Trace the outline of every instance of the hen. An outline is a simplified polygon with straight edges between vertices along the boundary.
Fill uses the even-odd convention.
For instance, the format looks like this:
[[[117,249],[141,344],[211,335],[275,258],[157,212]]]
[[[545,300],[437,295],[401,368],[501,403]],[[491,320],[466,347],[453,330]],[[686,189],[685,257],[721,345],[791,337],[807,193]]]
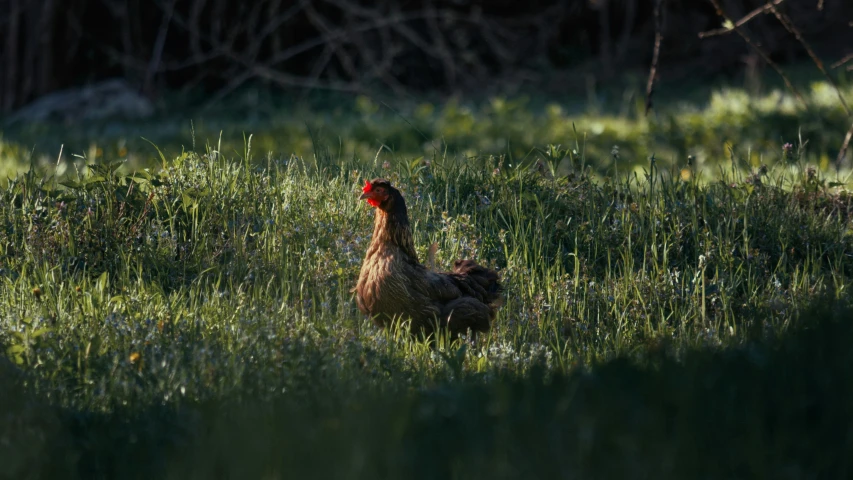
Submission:
[[[375,216],[373,236],[362,265],[356,288],[357,305],[361,312],[372,317],[377,325],[387,328],[393,321],[411,319],[410,333],[427,335],[434,333],[436,325],[450,332],[452,339],[469,330],[475,333],[488,331],[502,300],[498,273],[469,260],[456,260],[452,272],[440,273],[432,272],[419,262],[415,249],[405,201],[400,192],[384,178],[366,182],[360,199],[365,199],[375,210]]]

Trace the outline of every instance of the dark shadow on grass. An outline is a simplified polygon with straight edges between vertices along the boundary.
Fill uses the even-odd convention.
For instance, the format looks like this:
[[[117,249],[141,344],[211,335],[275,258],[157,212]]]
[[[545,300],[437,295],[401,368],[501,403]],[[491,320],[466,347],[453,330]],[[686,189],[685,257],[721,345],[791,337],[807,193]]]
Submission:
[[[784,335],[763,335],[738,349],[693,351],[678,356],[663,349],[633,360],[620,359],[566,376],[535,369],[523,378],[508,376],[443,384],[416,392],[402,384],[382,388],[352,388],[353,380],[341,379],[341,392],[315,391],[316,399],[286,392],[268,401],[229,397],[200,404],[168,404],[103,413],[79,412],[56,408],[25,385],[27,378],[10,363],[0,364],[0,428],[0,461],[10,478],[664,478],[845,478],[850,474],[853,433],[853,309],[835,302],[818,302]]]

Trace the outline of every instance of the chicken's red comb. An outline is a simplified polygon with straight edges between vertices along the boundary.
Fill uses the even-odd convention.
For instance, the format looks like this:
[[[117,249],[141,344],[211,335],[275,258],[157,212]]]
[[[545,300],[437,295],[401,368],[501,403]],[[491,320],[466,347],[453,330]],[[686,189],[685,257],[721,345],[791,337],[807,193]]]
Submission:
[[[363,192],[366,193],[372,191],[372,185],[370,181],[368,180],[365,181],[365,185],[363,188]]]

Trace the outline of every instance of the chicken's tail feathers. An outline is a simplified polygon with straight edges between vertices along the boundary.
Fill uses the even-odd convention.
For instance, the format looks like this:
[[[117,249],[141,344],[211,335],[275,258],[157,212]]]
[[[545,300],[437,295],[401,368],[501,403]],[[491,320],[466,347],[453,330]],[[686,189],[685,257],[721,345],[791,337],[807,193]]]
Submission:
[[[500,276],[498,272],[494,270],[478,264],[472,260],[455,260],[453,273],[467,276],[476,282],[486,292],[486,302],[495,309],[503,304],[503,296],[504,288],[500,281]]]

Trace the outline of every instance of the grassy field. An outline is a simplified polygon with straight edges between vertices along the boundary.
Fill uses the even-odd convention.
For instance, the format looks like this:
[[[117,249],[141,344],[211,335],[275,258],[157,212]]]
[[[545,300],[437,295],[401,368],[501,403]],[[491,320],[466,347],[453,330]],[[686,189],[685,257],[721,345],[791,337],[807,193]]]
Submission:
[[[653,153],[662,167],[682,167],[691,155],[702,173],[712,172],[721,163],[737,158],[744,169],[780,161],[782,144],[808,142],[801,159],[824,170],[849,172],[852,164],[833,165],[850,122],[831,84],[802,74],[796,85],[804,101],[766,79],[763,93],[755,95],[728,82],[713,86],[661,84],[654,110],[646,117],[644,110],[644,83],[582,92],[570,92],[561,98],[532,93],[525,96],[452,99],[432,102],[415,99],[384,101],[381,96],[338,97],[325,95],[299,102],[259,90],[236,96],[223,104],[201,110],[180,97],[164,99],[164,109],[153,118],[143,121],[78,122],[11,125],[0,131],[0,178],[27,171],[31,160],[52,172],[64,144],[60,173],[73,172],[71,164],[83,165],[79,155],[93,163],[127,158],[129,169],[158,166],[160,161],[149,140],[173,156],[184,150],[203,149],[206,140],[221,147],[222,154],[236,158],[243,153],[245,136],[253,134],[253,149],[261,158],[267,154],[310,157],[315,143],[324,144],[334,157],[370,160],[379,155],[410,160],[420,157],[502,155],[517,161],[534,156],[549,145],[575,146],[583,143],[585,160],[598,174],[644,168]],[[853,104],[853,84],[844,78],[837,79],[847,104]]]
[[[57,168],[6,142],[8,164],[34,166],[3,185],[0,200],[0,465],[8,478],[843,478],[849,475],[853,450],[853,326],[848,294],[853,278],[853,212],[846,178],[821,167],[820,141],[795,141],[796,125],[782,130],[793,146],[768,145],[760,160],[742,149],[713,150],[725,122],[695,123],[703,153],[689,160],[650,154],[680,148],[658,140],[649,122],[636,136],[637,147],[613,149],[613,138],[585,136],[568,122],[540,116],[520,117],[511,113],[482,127],[471,115],[469,148],[383,149],[365,155],[318,134],[294,154],[271,154],[253,138],[226,138],[230,148],[189,138],[184,152],[150,150],[158,159],[133,166],[111,149]],[[406,195],[421,257],[431,242],[438,242],[438,265],[446,269],[458,257],[473,257],[500,269],[508,294],[492,333],[476,341],[430,346],[374,327],[357,312],[351,291],[372,229],[372,212],[355,198],[365,178],[389,177]],[[539,122],[561,128],[562,146],[542,144],[520,157],[485,142],[518,127],[537,144]],[[427,138],[461,129],[435,126]],[[369,143],[350,129],[344,141]]]

